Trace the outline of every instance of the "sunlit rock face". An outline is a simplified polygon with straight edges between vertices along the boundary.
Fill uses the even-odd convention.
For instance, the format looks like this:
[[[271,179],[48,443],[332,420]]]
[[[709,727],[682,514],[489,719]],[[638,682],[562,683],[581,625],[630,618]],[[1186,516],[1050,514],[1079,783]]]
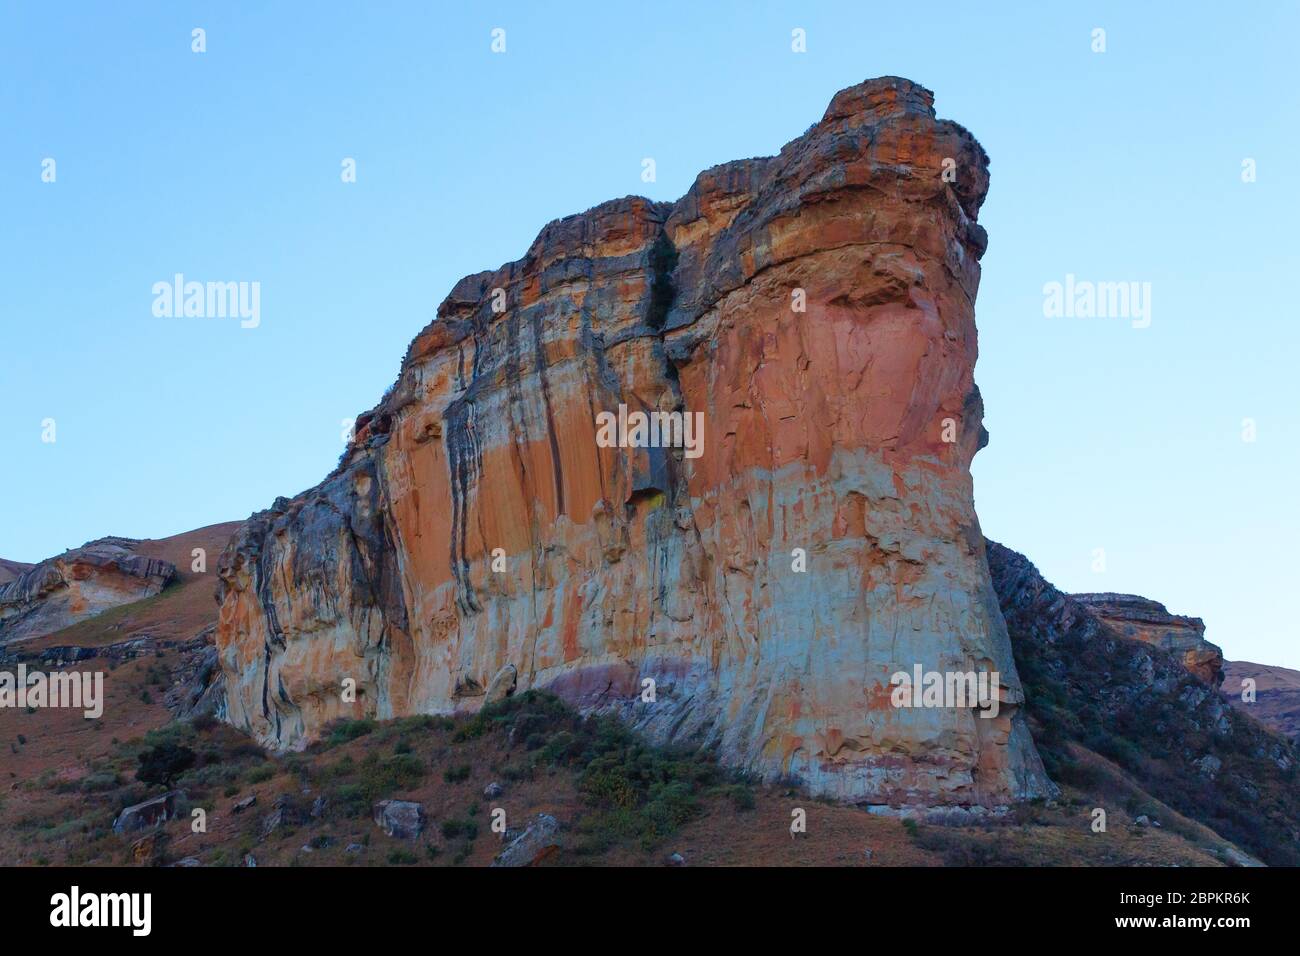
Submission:
[[[984,440],[977,387],[974,305],[986,235],[975,220],[988,183],[986,154],[960,125],[935,119],[931,93],[906,80],[882,77],[838,93],[823,119],[773,157],[729,163],[706,171],[677,203],[621,198],[546,226],[521,260],[461,280],[408,349],[397,384],[359,423],[342,465],[316,488],[252,517],[222,557],[218,640],[231,720],[275,748],[302,746],[333,717],[474,711],[491,694],[545,687],[589,712],[611,711],[656,739],[714,744],[724,761],[770,779],[795,776],[816,793],[872,805],[997,805],[1050,790],[1018,706],[1023,699],[974,512],[969,464]],[[996,717],[967,706],[897,708],[891,701],[891,676],[919,665],[931,672],[998,671]],[[597,441],[597,415],[626,409],[701,414],[700,447],[605,447]],[[340,695],[347,677],[359,687],[356,704]]]
[[[1094,614],[1126,637],[1154,645],[1177,655],[1190,672],[1217,687],[1223,680],[1223,659],[1221,649],[1204,638],[1205,626],[1201,618],[1171,614],[1162,603],[1136,595],[1109,593],[1072,594],[1073,599],[1091,609]]]
[[[169,562],[135,553],[138,540],[106,536],[22,570],[14,579],[0,585],[0,645],[43,636],[114,607],[157,595],[176,575],[176,568]]]

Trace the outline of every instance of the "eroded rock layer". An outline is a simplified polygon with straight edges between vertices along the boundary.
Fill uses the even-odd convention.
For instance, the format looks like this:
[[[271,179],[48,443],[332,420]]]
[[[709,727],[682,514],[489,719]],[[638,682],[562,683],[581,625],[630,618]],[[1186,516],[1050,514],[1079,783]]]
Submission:
[[[547,225],[521,260],[461,280],[408,350],[398,381],[377,408],[362,416],[341,466],[316,488],[251,517],[222,557],[218,643],[231,720],[273,747],[299,747],[333,717],[467,711],[511,690],[547,687],[587,711],[612,711],[657,739],[715,744],[724,760],[770,779],[792,774],[815,792],[869,804],[994,805],[1050,791],[1020,710],[1022,694],[974,511],[969,463],[985,439],[973,369],[977,353],[974,305],[986,235],[975,220],[988,184],[986,154],[960,125],[935,119],[931,93],[906,80],[885,77],[839,92],[821,121],[774,156],[710,168],[676,204],[627,197]],[[967,707],[893,707],[890,676],[918,665],[936,672],[998,671],[1001,691],[996,718]],[[680,448],[600,447],[595,416],[627,410],[701,413],[703,444],[697,457]],[[348,677],[359,687],[355,705],[339,690]]]
[[[1094,614],[1126,637],[1154,645],[1177,655],[1189,671],[1216,686],[1222,681],[1223,659],[1220,648],[1204,639],[1205,625],[1200,618],[1171,614],[1163,604],[1137,595],[1109,593],[1072,594],[1074,600],[1090,608]]]
[[[0,645],[45,635],[114,607],[158,594],[176,575],[176,568],[169,562],[135,553],[136,539],[108,537],[93,541],[21,571],[16,578],[0,586]]]

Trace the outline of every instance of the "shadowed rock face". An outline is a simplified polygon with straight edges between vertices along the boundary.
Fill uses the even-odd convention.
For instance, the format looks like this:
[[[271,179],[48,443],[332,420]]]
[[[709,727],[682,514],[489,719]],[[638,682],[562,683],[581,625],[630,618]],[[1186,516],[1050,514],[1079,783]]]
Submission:
[[[133,539],[109,537],[96,540],[23,570],[16,578],[0,586],[0,645],[45,635],[114,607],[158,594],[177,574],[172,563],[134,553],[134,548],[139,542]]]
[[[1204,639],[1205,626],[1202,619],[1171,614],[1161,603],[1139,596],[1113,593],[1086,593],[1072,595],[1073,599],[1090,608],[1097,617],[1109,624],[1126,637],[1152,644],[1179,656],[1188,670],[1217,687],[1222,680],[1223,657],[1220,648]]]
[[[1129,595],[1070,595],[1053,587],[1025,556],[989,540],[986,551],[992,579],[1029,696],[1036,741],[1053,774],[1069,781],[1069,766],[1083,747],[1103,755],[1150,795],[1209,827],[1271,865],[1300,866],[1300,791],[1295,787],[1296,745],[1265,725],[1269,719],[1259,705],[1238,701],[1236,710],[1218,691],[1220,672],[1201,673],[1189,668],[1182,650],[1126,633],[1123,623],[1139,608],[1154,616],[1162,605]],[[1116,615],[1117,605],[1129,608],[1124,617]]]
[[[547,225],[521,260],[461,280],[408,350],[397,382],[377,408],[362,416],[341,466],[316,488],[250,518],[222,557],[218,640],[231,720],[275,748],[302,746],[332,717],[477,710],[491,688],[549,688],[586,711],[611,711],[657,739],[716,743],[724,760],[770,779],[795,774],[816,793],[872,804],[997,805],[1050,791],[1019,707],[1023,699],[973,507],[969,462],[985,440],[976,385],[974,304],[986,235],[975,219],[987,188],[987,155],[963,127],[935,119],[931,93],[904,79],[879,78],[838,93],[821,121],[775,156],[710,168],[676,204],[626,197]],[[969,708],[893,708],[890,677],[920,664],[927,671],[998,671],[1001,684],[999,715],[987,720]],[[623,405],[632,411],[702,413],[702,454],[681,449],[600,447],[595,416]],[[350,676],[360,688],[357,705],[342,702],[340,684]]]

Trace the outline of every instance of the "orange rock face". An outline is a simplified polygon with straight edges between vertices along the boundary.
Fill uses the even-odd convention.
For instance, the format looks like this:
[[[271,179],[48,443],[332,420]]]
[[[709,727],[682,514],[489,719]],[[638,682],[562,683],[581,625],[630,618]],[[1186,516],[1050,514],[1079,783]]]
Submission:
[[[135,553],[138,540],[107,536],[31,566],[23,566],[14,578],[0,584],[0,646],[49,634],[108,609],[156,595],[176,577],[176,568],[169,562]]]
[[[1178,655],[1189,672],[1216,687],[1223,681],[1223,658],[1220,648],[1204,639],[1205,625],[1201,619],[1169,613],[1163,604],[1135,595],[1108,593],[1072,594],[1074,600],[1090,608],[1097,617],[1114,628],[1125,637],[1153,645]]]
[[[882,78],[840,92],[821,121],[774,157],[715,166],[676,204],[623,198],[548,225],[520,261],[461,280],[409,348],[398,382],[378,407],[360,418],[346,461],[317,488],[250,518],[222,558],[218,639],[231,719],[274,747],[300,746],[336,716],[468,711],[508,689],[549,688],[585,711],[612,711],[657,739],[714,743],[725,760],[769,778],[796,776],[815,792],[867,804],[997,805],[1051,790],[1022,719],[1020,688],[973,507],[969,463],[984,440],[975,366],[974,302],[986,235],[975,219],[987,188],[987,156],[965,129],[934,117],[931,93],[901,78]],[[995,717],[968,706],[894,707],[890,676],[918,665],[939,673],[989,671],[1001,676]],[[612,447],[597,438],[598,415],[699,414],[696,447]],[[340,692],[349,677],[359,690],[354,704]]]

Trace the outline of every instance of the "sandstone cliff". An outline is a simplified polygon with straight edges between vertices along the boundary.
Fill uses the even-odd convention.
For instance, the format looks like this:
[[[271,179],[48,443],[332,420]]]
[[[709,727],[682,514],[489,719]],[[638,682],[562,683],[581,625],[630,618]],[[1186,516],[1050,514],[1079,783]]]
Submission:
[[[1170,614],[1163,604],[1135,595],[1109,593],[1072,594],[1073,599],[1091,609],[1097,617],[1109,624],[1126,637],[1154,645],[1178,655],[1188,670],[1215,686],[1222,681],[1223,658],[1220,648],[1204,639],[1205,626],[1202,619]]]
[[[135,553],[138,540],[106,536],[22,570],[16,578],[0,586],[0,645],[45,635],[114,607],[158,594],[176,575],[176,567],[169,562]]]
[[[317,487],[251,517],[221,558],[217,641],[231,720],[274,748],[300,747],[336,716],[463,712],[517,688],[547,687],[586,711],[612,711],[654,738],[715,744],[722,759],[769,779],[793,774],[814,792],[868,804],[996,805],[1052,790],[1024,724],[1020,682],[990,580],[972,496],[969,462],[985,440],[976,385],[974,303],[986,237],[976,218],[988,185],[987,155],[963,127],[935,119],[931,93],[902,78],[881,78],[839,92],[820,121],[774,156],[710,168],[675,204],[627,197],[547,225],[522,259],[460,281],[407,351],[396,385],[358,424],[341,466]],[[999,671],[1000,712],[988,720],[969,708],[893,708],[890,675],[920,664],[928,671]],[[680,449],[600,447],[594,420],[622,405],[633,411],[703,413],[703,449],[697,458]],[[357,704],[345,703],[339,690],[347,677],[358,684]]]

